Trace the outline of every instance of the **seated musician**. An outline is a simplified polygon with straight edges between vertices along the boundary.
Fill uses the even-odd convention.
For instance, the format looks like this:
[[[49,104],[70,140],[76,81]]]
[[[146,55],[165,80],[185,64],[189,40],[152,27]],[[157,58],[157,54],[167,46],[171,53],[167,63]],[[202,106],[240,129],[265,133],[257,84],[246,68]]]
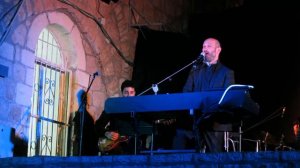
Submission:
[[[198,65],[193,67],[190,72],[186,82],[183,88],[183,92],[195,92],[211,90],[220,88],[225,89],[231,85],[235,83],[234,76],[234,72],[230,69],[222,64],[219,60],[219,55],[221,51],[221,47],[220,43],[217,39],[213,38],[209,38],[204,41],[202,48],[202,55],[204,55],[203,62],[199,63]],[[215,116],[209,118],[204,122],[200,122],[199,129],[200,127],[199,135],[197,138],[197,150],[202,150],[203,144],[206,148],[206,152],[220,152],[224,151],[224,131],[231,128],[231,124],[224,123],[218,120],[223,118]],[[179,121],[184,117],[178,117],[177,119],[178,123],[183,123],[184,127],[178,127],[173,142],[173,149],[186,149],[187,145],[195,138],[194,135],[195,135],[192,129],[193,120],[187,121]],[[190,127],[187,127],[189,123]]]
[[[103,154],[107,155],[122,154],[134,154],[135,150],[135,146],[134,135],[135,133],[133,124],[133,120],[129,113],[109,115],[104,110],[101,115],[95,123],[96,134],[99,139],[98,143],[99,151]],[[135,88],[135,84],[129,80],[125,80],[121,86],[121,93],[123,97],[135,96],[136,92]]]

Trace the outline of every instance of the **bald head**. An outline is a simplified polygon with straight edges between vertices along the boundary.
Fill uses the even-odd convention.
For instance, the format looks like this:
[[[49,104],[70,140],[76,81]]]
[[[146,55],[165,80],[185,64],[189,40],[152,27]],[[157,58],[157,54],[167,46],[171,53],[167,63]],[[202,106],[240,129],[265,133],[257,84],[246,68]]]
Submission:
[[[218,59],[219,59],[219,55],[221,51],[221,47],[220,43],[217,39],[213,38],[207,38],[203,43],[202,49],[202,52],[206,53],[205,54],[205,61],[209,63],[209,64],[213,64],[217,63]]]
[[[219,41],[217,39],[213,38],[208,38],[203,42],[207,42],[206,41],[211,43],[212,44],[216,45],[214,46],[217,47],[221,47],[221,45]]]

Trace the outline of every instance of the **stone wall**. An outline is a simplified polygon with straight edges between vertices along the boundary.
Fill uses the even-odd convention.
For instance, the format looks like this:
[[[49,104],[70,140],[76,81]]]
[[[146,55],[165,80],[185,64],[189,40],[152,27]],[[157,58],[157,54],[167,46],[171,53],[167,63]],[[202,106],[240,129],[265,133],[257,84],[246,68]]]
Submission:
[[[0,120],[0,124],[15,128],[17,136],[22,139],[27,139],[31,108],[31,102],[33,89],[35,50],[39,34],[46,27],[55,35],[63,48],[68,49],[63,52],[65,62],[64,66],[67,71],[71,73],[72,81],[70,112],[74,112],[78,107],[76,99],[76,94],[79,89],[87,89],[90,75],[97,71],[101,72],[100,76],[96,77],[90,91],[91,98],[89,104],[89,112],[95,121],[100,115],[103,109],[106,98],[114,96],[120,96],[119,87],[123,80],[131,78],[134,58],[138,27],[141,26],[146,26],[152,29],[165,31],[184,32],[187,26],[186,19],[188,15],[189,1],[181,0],[169,0],[165,1],[157,0],[120,0],[116,2],[105,3],[99,0],[25,0],[15,1],[3,1],[0,5],[1,14],[0,27],[1,34],[0,49],[0,64],[9,68],[7,77],[3,78],[0,77],[0,107],[1,111]]]

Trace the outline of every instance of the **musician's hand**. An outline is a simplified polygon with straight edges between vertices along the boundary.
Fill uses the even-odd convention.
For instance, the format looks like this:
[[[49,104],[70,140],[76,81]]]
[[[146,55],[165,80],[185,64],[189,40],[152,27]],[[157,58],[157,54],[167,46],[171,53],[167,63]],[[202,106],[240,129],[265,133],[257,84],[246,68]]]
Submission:
[[[107,131],[109,132],[105,132],[105,136],[110,139],[114,141],[118,139],[119,139],[119,133],[111,131]]]

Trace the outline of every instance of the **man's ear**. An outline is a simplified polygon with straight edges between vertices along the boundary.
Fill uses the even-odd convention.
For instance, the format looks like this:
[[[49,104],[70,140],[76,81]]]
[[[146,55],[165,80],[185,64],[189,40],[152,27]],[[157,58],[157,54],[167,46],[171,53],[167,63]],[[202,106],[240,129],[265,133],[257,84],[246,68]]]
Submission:
[[[217,47],[216,49],[217,51],[218,56],[221,52],[222,48],[221,47]]]

